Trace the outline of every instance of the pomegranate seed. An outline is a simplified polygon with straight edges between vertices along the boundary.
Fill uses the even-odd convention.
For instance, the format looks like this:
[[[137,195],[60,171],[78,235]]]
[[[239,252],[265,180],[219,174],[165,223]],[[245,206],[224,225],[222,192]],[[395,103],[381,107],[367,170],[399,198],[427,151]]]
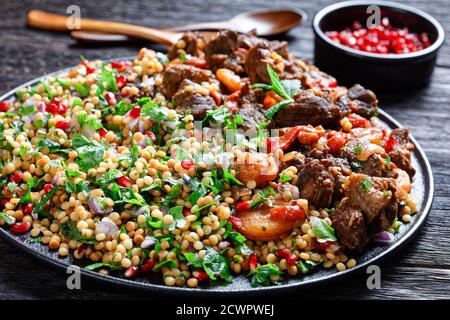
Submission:
[[[155,265],[155,261],[153,259],[149,259],[141,266],[141,270],[144,272],[148,272],[152,270]]]
[[[3,198],[5,199],[1,199],[0,202],[0,206],[5,207],[5,205],[11,200],[7,198]]]
[[[183,211],[182,212],[185,217],[191,214],[191,210],[187,208],[183,208]]]
[[[339,32],[335,31],[330,31],[326,32],[327,36],[334,41],[355,49],[370,52],[385,54],[391,53],[398,54],[418,51],[429,46],[431,44],[428,38],[427,34],[420,34],[412,33],[407,29],[402,29],[391,26],[388,18],[384,17],[381,22],[381,25],[375,26],[368,28],[364,28],[360,23],[356,21],[352,24],[351,29],[348,28]]]
[[[44,191],[47,193],[51,191],[54,187],[52,184],[47,184],[45,185],[44,186]]]
[[[103,137],[107,134],[108,131],[104,128],[100,128],[99,130],[99,134],[102,138]]]
[[[186,170],[188,170],[194,167],[195,167],[195,163],[193,161],[189,160],[182,160],[181,162],[181,166]]]
[[[65,131],[70,128],[70,122],[69,120],[65,120],[63,121],[58,121],[55,126],[56,126],[56,128],[60,129],[64,131]]]
[[[133,118],[137,118],[139,117],[141,112],[141,108],[138,106],[136,106],[132,108],[129,114],[130,117]]]
[[[320,250],[324,250],[328,247],[336,243],[332,241],[328,241],[321,243],[316,241],[315,243],[315,247]]]
[[[89,248],[89,245],[85,243],[83,244],[81,244],[77,249],[77,255],[80,257],[82,257],[87,249]]]
[[[116,84],[119,89],[121,89],[125,86],[126,82],[126,81],[125,77],[121,76],[119,76],[116,80]]]
[[[7,112],[9,108],[9,103],[6,101],[4,101],[0,103],[0,112]]]
[[[109,106],[112,106],[116,104],[117,102],[117,101],[114,94],[111,92],[105,92],[104,94],[105,98],[108,103]]]
[[[32,212],[34,208],[34,204],[33,203],[30,203],[26,204],[23,208],[23,214],[26,215],[31,215]]]
[[[234,229],[236,230],[240,230],[242,227],[242,221],[239,217],[231,216],[227,219],[227,221],[232,223]]]
[[[123,176],[119,178],[118,177],[117,181],[119,185],[123,187],[128,188],[132,186],[132,182],[131,181],[128,177],[124,176]]]
[[[18,183],[20,183],[22,179],[22,173],[20,172],[16,172],[12,174],[8,179],[8,181]]]
[[[136,266],[132,266],[127,269],[124,274],[125,277],[128,278],[132,279],[137,277],[139,273],[139,268]]]
[[[209,277],[205,271],[197,270],[198,271],[193,271],[193,273],[192,273],[195,278],[199,281],[204,281],[209,279]]]
[[[257,256],[255,254],[251,254],[253,255],[250,255],[249,260],[249,266],[250,270],[252,270],[256,268],[257,266]]]
[[[131,63],[128,61],[113,61],[115,62],[111,62],[111,67],[118,70],[119,71],[123,71],[126,67],[131,66]]]
[[[385,151],[388,153],[394,150],[396,147],[398,143],[396,138],[394,137],[396,136],[390,136],[389,140],[388,140],[386,145],[385,147]]]
[[[87,61],[82,61],[81,64],[85,67],[86,71],[86,75],[90,74],[95,72],[95,68],[93,68],[89,66],[89,62]]]
[[[150,131],[145,131],[144,134],[148,137],[149,137],[152,142],[155,142],[156,141],[156,137],[154,133]]]
[[[250,207],[250,201],[241,201],[237,203],[236,208],[236,212],[242,211],[244,210],[248,210]]]
[[[54,97],[46,107],[46,111],[52,114],[58,114],[63,115],[67,112],[68,106],[67,108],[67,104],[64,103],[55,98]]]
[[[15,233],[24,233],[29,231],[31,227],[31,223],[27,221],[21,221],[23,222],[18,222],[13,224],[11,228],[11,231]]]
[[[288,257],[291,253],[292,252],[288,249],[277,249],[275,252],[275,254],[281,258],[284,258]]]

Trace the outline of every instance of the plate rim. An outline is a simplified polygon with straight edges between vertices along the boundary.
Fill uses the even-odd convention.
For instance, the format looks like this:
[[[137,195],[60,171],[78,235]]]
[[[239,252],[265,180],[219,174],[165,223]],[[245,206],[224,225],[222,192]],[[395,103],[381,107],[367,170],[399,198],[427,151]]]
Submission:
[[[331,273],[323,277],[299,282],[285,283],[277,285],[264,287],[265,286],[233,290],[227,289],[227,285],[219,285],[213,289],[208,288],[169,287],[162,284],[135,281],[108,275],[102,275],[97,272],[80,268],[80,274],[88,279],[117,286],[125,287],[129,289],[162,294],[181,295],[188,293],[196,297],[217,296],[241,296],[250,294],[254,296],[262,295],[266,293],[278,293],[296,290],[303,288],[317,286],[325,282],[334,282],[362,272],[368,266],[377,261],[382,262],[406,246],[417,234],[423,226],[431,211],[435,192],[434,177],[430,163],[426,154],[413,135],[409,135],[416,148],[413,152],[417,156],[417,161],[424,170],[423,174],[424,186],[426,198],[420,213],[415,216],[414,225],[394,243],[381,252],[370,259],[358,264],[353,268],[340,272]],[[61,260],[57,260],[37,250],[18,240],[11,232],[0,226],[0,237],[7,242],[30,254],[30,256],[65,271],[71,265]],[[71,66],[34,79],[18,86],[0,96],[0,101],[8,100],[21,88],[31,86],[46,78],[70,70],[76,66]],[[378,118],[391,128],[405,128],[399,122],[380,107]],[[118,60],[134,59],[129,56],[125,57],[101,60],[107,62]],[[48,247],[41,244],[42,247]]]

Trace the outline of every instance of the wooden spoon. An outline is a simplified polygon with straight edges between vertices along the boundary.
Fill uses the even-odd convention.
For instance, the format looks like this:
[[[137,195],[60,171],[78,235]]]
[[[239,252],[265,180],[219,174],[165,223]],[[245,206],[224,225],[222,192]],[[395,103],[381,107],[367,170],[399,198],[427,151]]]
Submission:
[[[175,32],[171,31],[154,29],[130,24],[116,22],[88,19],[80,19],[80,30],[93,31],[107,33],[116,34],[153,41],[168,46],[175,44],[178,39],[182,36],[182,32]],[[70,31],[67,25],[68,17],[38,10],[31,10],[28,14],[27,21],[28,25],[36,28],[60,31]]]
[[[268,10],[266,11],[253,11],[240,14],[228,20],[221,21],[196,23],[164,30],[159,30],[128,24],[105,21],[100,21],[89,19],[81,19],[81,29],[72,31],[71,36],[81,42],[93,42],[102,43],[127,41],[139,38],[150,40],[167,45],[167,43],[161,42],[161,38],[165,33],[172,38],[168,38],[170,43],[174,43],[180,36],[180,31],[199,30],[209,30],[228,29],[244,33],[254,29],[256,29],[258,36],[266,36],[278,34],[286,31],[294,27],[307,18],[305,13],[300,10]],[[31,10],[28,15],[28,24],[34,27],[55,30],[61,30],[65,31],[69,30],[66,25],[67,17],[35,10]]]

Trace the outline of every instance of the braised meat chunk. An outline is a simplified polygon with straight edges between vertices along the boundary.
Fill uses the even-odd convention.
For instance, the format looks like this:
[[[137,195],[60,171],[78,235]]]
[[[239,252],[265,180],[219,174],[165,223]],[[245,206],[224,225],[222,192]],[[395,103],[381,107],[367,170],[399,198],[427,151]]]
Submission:
[[[398,205],[396,195],[396,183],[394,179],[390,178],[384,178],[372,177],[362,174],[354,173],[350,175],[348,183],[348,194],[351,204],[361,209],[364,215],[366,223],[375,231],[380,231],[385,229],[393,222],[398,210]]]
[[[162,91],[165,96],[170,99],[175,93],[184,79],[188,79],[196,83],[200,83],[204,81],[208,81],[211,79],[212,75],[211,71],[198,68],[194,66],[179,64],[169,66],[163,73]]]
[[[298,125],[308,125],[316,126],[321,125],[324,127],[332,127],[336,125],[341,116],[339,107],[333,104],[327,95],[319,95],[307,90],[308,91],[303,91],[295,97],[295,102],[286,106],[278,111],[273,119],[276,127],[290,127]]]
[[[330,218],[335,229],[340,242],[350,250],[360,251],[365,248],[369,240],[364,217],[359,207],[353,205],[348,197],[346,197],[341,200],[330,214]]]
[[[168,53],[168,58],[172,60],[179,57],[181,53],[188,54],[194,56],[198,56],[201,54],[201,50],[199,47],[199,43],[203,43],[204,39],[200,35],[199,33],[187,32],[183,34],[181,39],[183,43],[182,47],[177,45],[180,41],[173,46],[169,48]]]
[[[329,207],[335,197],[336,198],[341,192],[341,187],[345,176],[351,172],[346,161],[342,161],[336,158],[326,158],[321,160],[317,159],[307,160],[307,163],[302,165],[298,175],[298,185],[301,198],[307,199],[309,203],[313,205],[317,208],[325,208]]]
[[[208,110],[212,110],[218,107],[215,101],[203,87],[185,78],[181,83],[178,91],[174,94],[172,99],[178,113],[186,113],[186,111],[190,111],[196,120],[200,120],[204,119]]]
[[[396,164],[400,168],[406,171],[411,177],[415,174],[415,170],[411,164],[411,152],[415,149],[414,145],[410,142],[409,135],[409,130],[406,128],[397,128],[392,131],[390,137],[387,149],[392,162]]]

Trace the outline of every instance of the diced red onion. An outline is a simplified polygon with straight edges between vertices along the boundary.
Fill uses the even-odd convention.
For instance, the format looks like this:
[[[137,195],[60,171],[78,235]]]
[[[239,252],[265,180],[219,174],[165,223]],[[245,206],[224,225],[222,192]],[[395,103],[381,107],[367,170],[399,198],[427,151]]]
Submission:
[[[141,244],[141,248],[149,249],[153,248],[153,247],[156,243],[157,242],[155,238],[154,237],[146,236],[144,240]]]
[[[98,197],[90,197],[88,201],[89,206],[92,211],[96,214],[104,216],[112,212],[113,210],[113,208],[112,207],[108,207],[105,209],[103,209],[103,205],[98,201]]]
[[[141,120],[139,120],[138,123],[138,131],[142,133],[143,131],[144,133],[144,122]],[[143,139],[144,141],[146,140],[144,139]]]
[[[321,218],[319,218],[315,216],[310,216],[309,218],[311,226],[314,227],[315,227],[315,226],[320,219]]]
[[[108,237],[115,238],[118,232],[119,232],[119,228],[117,226],[110,218],[106,217],[103,217],[101,221],[96,224],[99,233],[103,233],[104,234]]]
[[[294,186],[294,185],[279,183],[277,188],[278,192],[280,192],[289,191],[291,194],[293,199],[298,199],[300,196],[298,187]]]
[[[385,244],[389,244],[390,243],[394,240],[394,235],[391,233],[386,231],[382,231],[372,236],[372,240],[377,243]]]
[[[131,129],[135,128],[135,127],[137,124],[139,120],[139,118],[137,118],[130,120],[128,123],[128,128]]]
[[[226,241],[222,241],[218,243],[218,248],[221,250],[225,249],[230,246],[230,242]]]
[[[132,214],[133,217],[137,217],[142,214],[149,213],[150,210],[149,210],[148,206],[144,206],[140,208],[133,213]]]
[[[52,179],[51,181],[51,185],[54,187],[55,187],[59,184],[58,183],[60,176],[59,174],[55,174]]]
[[[37,110],[40,112],[45,112],[46,108],[46,106],[44,102],[39,102],[37,106]]]

